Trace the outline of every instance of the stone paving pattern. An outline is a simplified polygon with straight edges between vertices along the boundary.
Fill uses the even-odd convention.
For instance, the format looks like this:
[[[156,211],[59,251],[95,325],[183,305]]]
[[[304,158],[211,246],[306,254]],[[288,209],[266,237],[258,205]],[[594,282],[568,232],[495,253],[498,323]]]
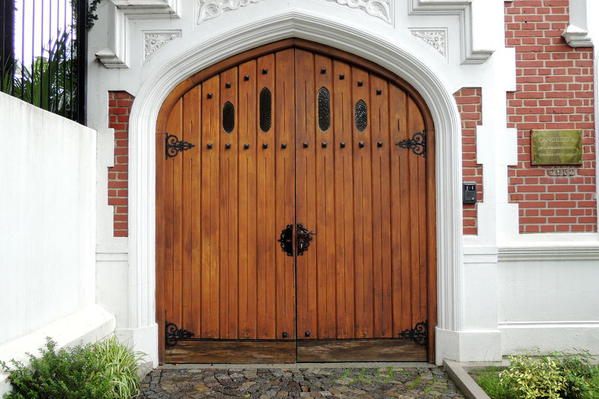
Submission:
[[[140,399],[252,398],[261,399],[274,398],[392,398],[408,399],[415,398],[429,399],[464,398],[458,391],[441,368],[418,367],[414,368],[383,367],[385,368],[319,368],[225,369],[203,368],[165,368],[154,370],[143,381]]]

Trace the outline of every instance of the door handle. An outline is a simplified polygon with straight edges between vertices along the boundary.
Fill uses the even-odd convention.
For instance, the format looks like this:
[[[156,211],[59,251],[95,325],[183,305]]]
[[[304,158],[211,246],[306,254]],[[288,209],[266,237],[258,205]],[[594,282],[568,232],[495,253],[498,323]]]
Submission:
[[[298,256],[302,256],[308,249],[313,238],[311,237],[317,233],[305,228],[302,224],[298,224],[297,227],[296,237],[297,241],[297,252]]]
[[[293,251],[293,225],[289,224],[281,231],[279,240],[278,241],[283,251],[290,257],[294,256]]]

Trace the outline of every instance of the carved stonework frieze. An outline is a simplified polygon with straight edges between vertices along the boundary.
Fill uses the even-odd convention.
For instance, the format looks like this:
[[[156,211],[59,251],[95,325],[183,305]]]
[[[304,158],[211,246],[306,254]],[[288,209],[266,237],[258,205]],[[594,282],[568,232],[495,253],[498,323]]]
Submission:
[[[362,10],[372,16],[379,18],[388,23],[392,23],[393,19],[392,10],[392,5],[391,0],[326,0],[329,1],[335,2],[338,4],[347,6],[353,8],[357,8]]]
[[[166,44],[171,41],[177,38],[181,37],[181,31],[162,31],[158,32],[144,32],[144,60],[148,61],[155,52],[161,48]]]
[[[426,43],[438,52],[445,57],[447,56],[447,29],[422,29],[418,28],[416,29],[410,29],[411,34],[416,37],[420,39]]]
[[[197,22],[198,24],[203,21],[217,17],[228,11],[232,11],[264,0],[198,0],[198,15]]]

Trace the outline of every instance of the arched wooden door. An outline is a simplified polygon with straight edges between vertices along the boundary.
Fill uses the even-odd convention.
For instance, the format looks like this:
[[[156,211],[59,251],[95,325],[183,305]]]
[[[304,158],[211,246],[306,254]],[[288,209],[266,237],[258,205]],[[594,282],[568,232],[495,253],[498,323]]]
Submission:
[[[160,334],[161,359],[165,362],[252,362],[433,360],[433,333],[435,323],[434,130],[425,104],[412,88],[384,69],[346,53],[300,40],[286,40],[231,58],[183,82],[165,101],[157,125],[157,319],[162,330]]]

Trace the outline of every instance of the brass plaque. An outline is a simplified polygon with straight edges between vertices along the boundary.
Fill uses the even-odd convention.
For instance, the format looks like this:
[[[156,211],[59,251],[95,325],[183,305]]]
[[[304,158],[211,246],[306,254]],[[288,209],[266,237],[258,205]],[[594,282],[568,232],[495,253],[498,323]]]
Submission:
[[[582,162],[582,130],[532,130],[532,165],[580,165]]]

